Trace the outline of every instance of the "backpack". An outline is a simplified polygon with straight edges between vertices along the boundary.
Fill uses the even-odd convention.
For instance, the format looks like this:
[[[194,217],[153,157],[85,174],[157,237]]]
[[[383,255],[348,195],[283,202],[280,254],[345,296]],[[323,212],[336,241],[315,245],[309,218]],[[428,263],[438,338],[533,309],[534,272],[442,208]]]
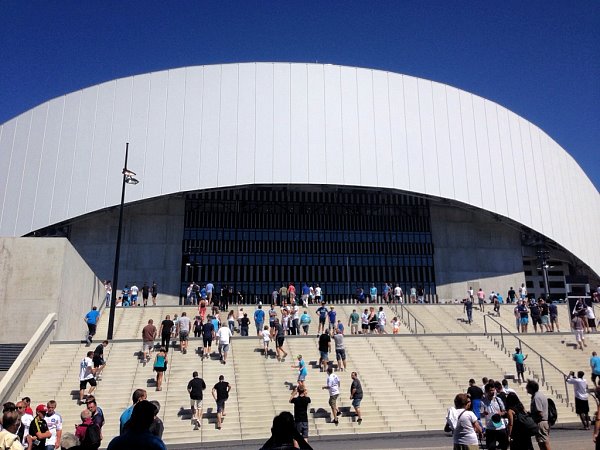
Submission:
[[[556,406],[554,402],[551,398],[548,398],[548,422],[550,426],[554,426],[557,420],[558,416],[557,410]]]
[[[529,436],[534,436],[538,434],[539,428],[538,426],[530,415],[519,412],[515,412],[514,417],[514,425],[515,427],[528,433]]]
[[[87,427],[86,432],[84,438],[81,443],[81,448],[87,450],[97,450],[101,443],[101,435],[100,428],[96,424],[92,423],[85,426]]]

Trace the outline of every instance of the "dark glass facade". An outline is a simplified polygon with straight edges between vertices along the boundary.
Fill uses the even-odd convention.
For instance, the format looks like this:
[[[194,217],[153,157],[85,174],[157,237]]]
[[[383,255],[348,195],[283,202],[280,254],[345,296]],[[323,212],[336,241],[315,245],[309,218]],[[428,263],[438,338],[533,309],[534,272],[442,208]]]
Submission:
[[[189,193],[186,198],[182,266],[182,295],[190,281],[205,282],[212,281],[218,289],[224,285],[232,285],[250,301],[270,301],[270,293],[285,283],[294,282],[299,293],[304,282],[321,285],[326,300],[331,301],[348,298],[361,286],[367,294],[373,282],[381,295],[384,283],[399,283],[406,293],[412,286],[424,289],[425,294],[435,294],[433,251],[430,224],[429,202],[425,198],[388,192],[348,188],[267,186]]]

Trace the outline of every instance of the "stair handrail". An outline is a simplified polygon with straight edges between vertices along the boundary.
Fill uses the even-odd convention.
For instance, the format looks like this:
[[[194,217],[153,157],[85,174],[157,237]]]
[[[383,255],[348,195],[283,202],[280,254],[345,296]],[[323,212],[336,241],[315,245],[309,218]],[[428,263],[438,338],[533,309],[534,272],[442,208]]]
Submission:
[[[507,333],[517,340],[519,344],[519,348],[523,349],[525,347],[539,357],[541,370],[541,379],[542,385],[550,386],[546,381],[544,366],[545,363],[557,372],[562,375],[564,382],[566,404],[570,406],[569,393],[569,389],[567,381],[568,376],[560,369],[537,351],[527,344],[523,342],[519,335],[514,333],[491,316],[487,315],[484,315],[484,332],[492,341],[492,338],[488,332],[487,321],[485,320],[489,319],[496,323],[499,327],[501,340],[500,350],[507,351],[504,341],[504,334]],[[510,351],[508,351],[509,355]]]
[[[405,323],[408,329],[414,334],[419,334],[418,326],[421,326],[422,334],[426,334],[426,328],[415,316],[403,303],[390,303],[390,306],[392,306],[397,316],[399,315],[401,320]],[[407,315],[407,319],[404,318],[405,310]],[[398,304],[400,307],[400,313],[398,313]],[[412,326],[414,322],[414,331]]]

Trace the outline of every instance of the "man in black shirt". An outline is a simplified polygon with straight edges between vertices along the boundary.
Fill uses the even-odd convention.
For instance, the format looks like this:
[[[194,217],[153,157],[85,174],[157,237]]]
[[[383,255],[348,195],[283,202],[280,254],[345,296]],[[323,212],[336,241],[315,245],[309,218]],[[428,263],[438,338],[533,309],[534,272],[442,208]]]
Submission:
[[[302,386],[299,386],[294,389],[289,400],[290,403],[294,404],[294,421],[298,432],[308,443],[308,418],[307,409],[312,400],[308,397],[306,389]]]
[[[101,380],[101,374],[105,366],[105,361],[103,355],[104,348],[108,345],[108,341],[105,340],[95,348],[92,360],[93,360],[93,364],[95,369],[95,377],[97,381]]]
[[[469,383],[469,388],[467,389],[467,393],[470,397],[472,406],[472,410],[475,414],[478,420],[480,419],[480,410],[481,400],[483,397],[483,390],[475,384],[475,380],[470,378]]]
[[[194,370],[193,375],[193,379],[189,381],[187,386],[187,390],[190,396],[190,403],[193,413],[192,424],[195,425],[195,431],[201,426],[202,415],[203,397],[203,392],[206,388],[206,385],[203,379],[198,377],[198,372]]]
[[[45,449],[45,445],[46,439],[51,437],[51,433],[48,428],[45,418],[47,410],[45,405],[41,404],[36,407],[36,415],[33,421],[31,422],[27,439],[29,449]]]
[[[321,372],[326,371],[328,364],[328,354],[331,350],[331,338],[329,334],[328,330],[324,330],[323,334],[319,336],[318,346],[320,355],[319,363],[321,367]]]
[[[247,313],[244,313],[242,318],[240,320],[240,332],[241,336],[248,336],[249,327],[250,323],[250,319],[248,318]]]
[[[212,322],[209,315],[209,319],[202,325],[203,347],[202,359],[205,358],[210,358],[211,348],[212,342],[215,336],[216,331]]]
[[[215,384],[212,390],[212,395],[216,402],[217,406],[217,429],[221,429],[222,418],[226,415],[225,412],[225,403],[228,398],[229,393],[231,389],[231,385],[224,381],[224,376],[220,374],[219,378],[219,382]]]
[[[174,322],[170,319],[170,315],[166,315],[165,320],[162,321],[159,332],[161,336],[161,347],[165,348],[168,354],[169,348],[170,338],[172,329],[174,326]]]
[[[351,391],[350,399],[352,400],[352,405],[355,410],[357,418],[357,423],[362,423],[362,418],[360,409],[360,405],[363,397],[363,391],[362,386],[359,380],[356,372],[352,372],[351,377],[352,378]]]

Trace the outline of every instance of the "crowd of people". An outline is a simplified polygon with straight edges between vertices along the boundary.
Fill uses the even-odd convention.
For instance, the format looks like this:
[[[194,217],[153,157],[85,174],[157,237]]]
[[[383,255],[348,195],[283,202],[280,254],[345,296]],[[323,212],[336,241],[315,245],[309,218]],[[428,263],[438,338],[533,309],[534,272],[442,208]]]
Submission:
[[[148,306],[148,302],[150,298],[153,306],[157,306],[158,286],[155,280],[150,285],[146,280],[140,289],[134,281],[130,286],[126,283],[122,290],[121,295],[117,299],[116,306],[123,307]],[[111,280],[104,280],[105,296],[105,306],[109,308],[112,297],[113,288]],[[141,295],[141,304],[140,301],[140,293]]]

